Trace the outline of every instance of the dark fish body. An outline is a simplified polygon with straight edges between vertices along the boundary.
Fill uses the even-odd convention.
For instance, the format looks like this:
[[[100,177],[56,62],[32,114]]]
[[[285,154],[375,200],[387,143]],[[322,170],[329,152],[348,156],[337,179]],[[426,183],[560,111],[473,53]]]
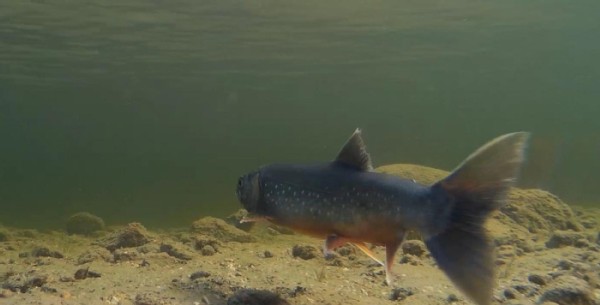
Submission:
[[[433,221],[432,217],[438,216],[445,208],[437,201],[428,200],[433,196],[431,189],[409,180],[389,175],[366,171],[359,171],[342,163],[334,162],[317,165],[270,165],[262,168],[256,173],[260,176],[261,202],[260,209],[255,212],[267,216],[274,222],[317,237],[326,237],[333,234],[355,238],[367,242],[383,245],[397,239],[396,231],[409,229],[424,230]]]
[[[410,180],[375,172],[358,129],[344,145],[335,160],[331,162],[311,165],[281,164],[268,165],[241,177],[238,182],[237,195],[243,205],[249,212],[279,225],[286,226],[303,233],[325,239],[324,249],[325,253],[346,243],[353,243],[376,261],[375,256],[364,243],[381,245],[386,247],[386,282],[391,283],[391,269],[396,251],[402,243],[407,232],[411,230],[419,232],[437,264],[459,288],[478,305],[490,305],[494,279],[493,246],[483,226],[489,215],[503,204],[507,191],[513,184],[523,162],[527,133],[512,133],[494,139],[473,153],[447,177],[430,186],[422,185]]]

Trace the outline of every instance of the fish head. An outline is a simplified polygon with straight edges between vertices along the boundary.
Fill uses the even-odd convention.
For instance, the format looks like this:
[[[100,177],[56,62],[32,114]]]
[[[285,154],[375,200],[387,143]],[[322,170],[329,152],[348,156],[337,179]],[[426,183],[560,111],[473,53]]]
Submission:
[[[236,192],[238,199],[243,206],[248,212],[252,213],[256,213],[259,208],[260,191],[259,176],[259,172],[252,172],[247,174],[240,177],[238,181]]]

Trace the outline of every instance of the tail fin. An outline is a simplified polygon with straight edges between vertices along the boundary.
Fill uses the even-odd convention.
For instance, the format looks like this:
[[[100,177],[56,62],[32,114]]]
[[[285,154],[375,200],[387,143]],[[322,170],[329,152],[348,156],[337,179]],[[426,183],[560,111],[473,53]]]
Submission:
[[[426,244],[439,266],[455,284],[459,288],[478,305],[490,305],[494,281],[494,264],[493,249],[483,225],[488,215],[502,205],[507,192],[514,183],[524,159],[524,152],[529,133],[519,132],[500,136],[483,146],[472,154],[456,169],[449,176],[432,186],[432,191],[441,192],[450,199],[451,209],[446,225],[440,232],[426,237]]]

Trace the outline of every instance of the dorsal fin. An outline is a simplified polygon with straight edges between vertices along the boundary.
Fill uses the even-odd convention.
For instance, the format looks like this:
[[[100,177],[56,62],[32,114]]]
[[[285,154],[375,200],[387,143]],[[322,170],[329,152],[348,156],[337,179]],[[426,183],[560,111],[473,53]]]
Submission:
[[[347,141],[342,148],[338,154],[336,161],[343,163],[364,171],[370,171],[373,169],[370,157],[366,150],[366,146],[363,141],[361,135],[361,130],[357,128],[352,135]]]

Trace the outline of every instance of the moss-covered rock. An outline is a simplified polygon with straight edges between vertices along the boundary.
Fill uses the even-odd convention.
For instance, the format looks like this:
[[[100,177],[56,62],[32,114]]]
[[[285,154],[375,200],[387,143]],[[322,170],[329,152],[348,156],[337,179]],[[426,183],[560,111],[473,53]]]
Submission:
[[[4,242],[9,240],[10,238],[10,234],[8,230],[4,228],[0,227],[0,242]]]
[[[72,234],[89,235],[97,231],[104,229],[105,225],[103,219],[90,213],[86,212],[80,212],[70,216],[66,224],[67,233]]]
[[[98,241],[97,244],[104,247],[111,252],[119,248],[138,247],[150,242],[150,236],[147,230],[139,223],[130,223],[125,227],[114,232],[105,238]]]
[[[191,230],[192,233],[200,234],[213,237],[221,241],[226,242],[234,241],[243,243],[256,241],[255,237],[229,224],[222,219],[211,217],[204,217],[192,223]]]
[[[583,227],[578,221],[570,207],[553,194],[539,189],[521,189],[513,188],[509,193],[507,204],[503,206],[500,210],[511,221],[510,225],[520,225],[527,229],[530,233],[547,232],[551,232],[555,230],[565,230],[582,231]]]

